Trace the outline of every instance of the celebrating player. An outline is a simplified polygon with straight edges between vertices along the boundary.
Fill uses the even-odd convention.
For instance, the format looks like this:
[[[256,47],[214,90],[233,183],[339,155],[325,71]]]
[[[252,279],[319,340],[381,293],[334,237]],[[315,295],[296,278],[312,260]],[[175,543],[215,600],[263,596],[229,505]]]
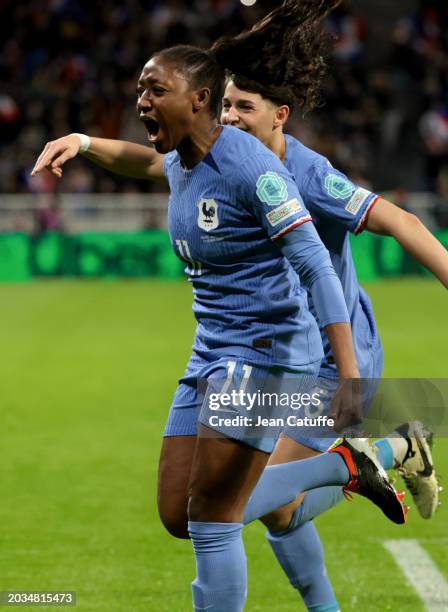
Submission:
[[[130,176],[155,178],[166,172],[172,193],[170,203],[170,233],[178,254],[189,264],[188,270],[195,289],[195,311],[199,323],[193,358],[175,397],[161,459],[160,482],[160,509],[166,524],[177,530],[185,520],[185,497],[193,460],[190,501],[190,530],[197,558],[198,576],[194,586],[195,606],[219,610],[240,610],[244,601],[245,576],[240,536],[242,511],[265,462],[268,442],[243,438],[244,446],[233,441],[199,436],[197,443],[191,434],[196,433],[196,378],[223,378],[233,372],[235,384],[250,367],[263,379],[274,366],[281,365],[284,372],[313,373],[316,367],[309,363],[309,354],[315,353],[316,328],[306,309],[304,294],[287,271],[282,254],[266,238],[271,235],[305,281],[312,296],[314,309],[329,338],[340,377],[353,377],[357,374],[342,311],[339,290],[326,257],[308,224],[308,215],[288,174],[254,139],[229,129],[221,131],[214,123],[217,107],[218,82],[224,66],[234,71],[233,57],[221,46],[217,55],[183,47],[158,53],[144,68],[140,82],[138,110],[147,127],[149,139],[162,154],[176,148],[178,153],[170,153],[164,158],[140,146],[73,135],[48,144],[37,163],[35,173],[46,167],[61,177],[61,166],[79,151],[80,142],[87,156],[101,165]],[[332,482],[346,484],[347,474],[338,473],[337,457],[327,455],[301,463],[267,468],[253,495],[257,509],[248,508],[255,518],[293,498],[298,491]],[[265,37],[272,44],[272,30],[291,22],[296,3],[287,2],[254,29],[257,44]],[[282,472],[294,482],[282,497],[272,478]],[[308,363],[301,357],[305,329],[308,334]],[[281,220],[271,211],[290,206]],[[310,249],[315,251],[317,264],[309,263]],[[392,498],[388,497],[385,510],[391,512]],[[347,445],[334,449],[346,455]],[[376,488],[387,491],[384,481],[381,489],[376,476]],[[324,277],[326,293],[318,287]],[[367,461],[352,451],[357,461]],[[277,356],[273,354],[274,338]]]
[[[197,379],[226,380],[229,376],[237,387],[249,370],[259,380],[290,375],[316,375],[322,356],[320,332],[307,306],[307,296],[284,255],[282,249],[313,296],[317,313],[331,340],[341,377],[353,378],[358,376],[343,291],[292,179],[280,161],[256,139],[232,127],[221,128],[215,123],[225,77],[213,54],[190,47],[177,47],[157,53],[144,67],[139,81],[137,109],[158,152],[166,155],[162,162],[171,190],[169,209],[170,236],[179,256],[189,264],[187,270],[195,292],[194,308],[198,326],[192,358],[175,396],[162,451],[159,489],[161,514],[167,513],[164,506],[177,502],[171,491],[189,492],[188,504],[189,530],[197,561],[197,577],[193,586],[195,608],[234,611],[243,609],[246,591],[246,566],[241,534],[243,514],[247,501],[263,470],[275,440],[271,438],[243,438],[245,431],[235,431],[234,437],[212,437],[205,420],[195,441],[190,434],[197,431]],[[395,522],[403,522],[403,508],[392,487],[365,455],[342,443],[331,452],[291,468],[291,484],[284,482],[280,493],[265,476],[258,486],[266,490],[258,510],[259,516],[292,499],[302,490],[334,483],[368,494]],[[71,152],[56,143],[47,145],[34,171],[51,164],[56,174]],[[267,216],[276,202],[295,202],[295,214],[274,227]],[[155,157],[145,167],[151,176],[161,175],[162,159]],[[341,423],[352,417],[342,402],[338,417]],[[217,229],[226,240],[212,239]],[[125,168],[135,174],[138,170],[129,165]]]

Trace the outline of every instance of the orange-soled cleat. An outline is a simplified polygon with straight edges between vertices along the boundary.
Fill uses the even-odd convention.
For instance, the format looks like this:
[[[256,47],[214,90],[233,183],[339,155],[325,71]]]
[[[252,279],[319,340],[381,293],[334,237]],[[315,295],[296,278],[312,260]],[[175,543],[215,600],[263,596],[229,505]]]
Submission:
[[[405,524],[407,515],[407,509],[403,502],[403,493],[397,491],[390,482],[387,474],[376,458],[374,451],[367,439],[354,439],[349,442],[346,438],[341,438],[330,448],[329,452],[337,453],[343,458],[350,475],[349,482],[343,487],[343,491],[346,496],[352,493],[360,494],[376,504],[391,521],[397,524]]]

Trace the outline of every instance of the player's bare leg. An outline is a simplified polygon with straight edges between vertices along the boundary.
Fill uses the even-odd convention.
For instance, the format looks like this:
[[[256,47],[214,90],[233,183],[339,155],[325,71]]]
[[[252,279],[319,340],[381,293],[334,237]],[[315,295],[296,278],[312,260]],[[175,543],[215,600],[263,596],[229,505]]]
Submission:
[[[201,425],[192,466],[189,490],[188,517],[192,521],[241,522],[248,499],[267,463],[269,458],[268,454],[252,447],[225,437]]]
[[[189,539],[187,510],[188,500],[188,487],[196,444],[196,436],[170,436],[163,439],[159,463],[158,478],[158,509],[161,520],[168,532],[176,538]]]

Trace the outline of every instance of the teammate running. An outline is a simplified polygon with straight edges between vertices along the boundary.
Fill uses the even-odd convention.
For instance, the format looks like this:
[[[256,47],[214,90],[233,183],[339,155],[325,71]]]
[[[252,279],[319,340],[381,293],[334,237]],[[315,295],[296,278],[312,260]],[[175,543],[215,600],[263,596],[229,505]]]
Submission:
[[[295,20],[290,32],[295,53],[290,56],[285,69],[268,44],[255,46],[253,34],[259,26],[235,39],[223,40],[214,45],[214,51],[234,60],[224,95],[221,119],[223,124],[235,126],[257,137],[281,159],[293,176],[341,281],[350,316],[358,364],[362,379],[380,379],[383,369],[383,354],[375,323],[371,301],[358,283],[350,248],[349,233],[359,234],[363,230],[394,237],[400,245],[433,273],[448,288],[448,253],[415,216],[401,210],[389,202],[350,181],[325,158],[304,146],[292,136],[283,134],[283,127],[295,106],[308,112],[316,105],[319,93],[319,76],[305,88],[307,71],[320,60],[315,45],[324,43],[324,35],[316,29],[316,15],[310,15],[309,6],[303,3],[283,13],[290,23]],[[295,502],[262,519],[269,529],[268,540],[292,585],[300,591],[309,611],[331,611],[339,608],[325,570],[322,549],[315,527],[309,520],[324,510],[324,499],[328,509],[343,498],[343,492],[338,486],[331,489],[317,489],[298,498]],[[388,438],[377,442],[376,447],[383,465],[387,469],[395,467],[403,477],[423,518],[431,518],[437,506],[439,489],[433,466],[429,441],[416,423],[404,424]],[[309,457],[326,450],[330,442],[328,438],[300,437],[292,426],[286,430],[283,438],[271,457],[270,464]],[[323,331],[322,337],[325,353],[321,368],[319,382],[332,396],[337,388],[338,378],[331,349]],[[290,215],[290,204],[277,207],[276,220]],[[257,82],[254,75],[256,65],[265,67],[257,73]],[[278,33],[271,28],[271,40]]]
[[[307,148],[291,136],[283,134],[283,129],[296,100],[292,93],[252,82],[239,75],[232,75],[227,85],[223,101],[222,123],[235,126],[256,136],[280,157],[294,177],[322,240],[329,251],[334,267],[341,281],[350,315],[357,358],[362,379],[380,379],[383,369],[383,355],[370,300],[358,283],[349,243],[349,232],[357,234],[364,230],[393,237],[448,286],[448,256],[445,250],[415,217],[372,193],[353,184],[324,158]],[[314,524],[309,520],[325,509],[325,499],[328,509],[344,498],[340,486],[329,489],[317,489],[306,495],[300,506],[301,496],[293,503],[262,519],[269,529],[267,538],[292,585],[300,591],[309,610],[330,611],[339,609],[324,567],[323,552]],[[418,423],[405,424],[387,438],[374,443],[384,469],[396,468],[403,477],[423,518],[430,518],[437,508],[439,487],[433,466],[429,441]],[[326,438],[296,436],[296,428],[290,427],[284,433],[285,437],[271,457],[270,464],[301,459],[327,450],[332,441]],[[332,396],[337,388],[338,377],[328,339],[322,333],[325,354],[318,381]],[[279,217],[289,215],[288,205],[277,208]]]

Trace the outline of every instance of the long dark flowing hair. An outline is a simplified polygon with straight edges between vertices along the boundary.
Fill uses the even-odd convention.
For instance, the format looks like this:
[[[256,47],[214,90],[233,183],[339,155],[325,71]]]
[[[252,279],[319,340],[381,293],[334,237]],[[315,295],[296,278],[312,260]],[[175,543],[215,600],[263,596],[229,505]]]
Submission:
[[[188,79],[192,88],[206,87],[210,89],[209,111],[214,117],[218,115],[224,88],[225,74],[230,75],[238,88],[255,92],[279,104],[287,104],[292,109],[296,104],[304,113],[311,110],[320,103],[320,88],[326,69],[325,56],[328,50],[330,37],[323,28],[322,21],[342,0],[284,0],[282,4],[249,29],[234,37],[223,37],[213,44],[210,51],[187,45],[180,45],[159,51],[155,55],[173,63]]]
[[[331,37],[325,30],[322,23],[325,17],[340,4],[341,0],[285,0],[281,5],[249,29],[234,37],[223,37],[214,44],[211,49],[219,64],[226,68],[238,88],[255,92],[280,104],[287,104],[292,108],[296,105],[305,113],[319,105],[321,98],[321,84],[326,71],[326,57],[331,47]]]

